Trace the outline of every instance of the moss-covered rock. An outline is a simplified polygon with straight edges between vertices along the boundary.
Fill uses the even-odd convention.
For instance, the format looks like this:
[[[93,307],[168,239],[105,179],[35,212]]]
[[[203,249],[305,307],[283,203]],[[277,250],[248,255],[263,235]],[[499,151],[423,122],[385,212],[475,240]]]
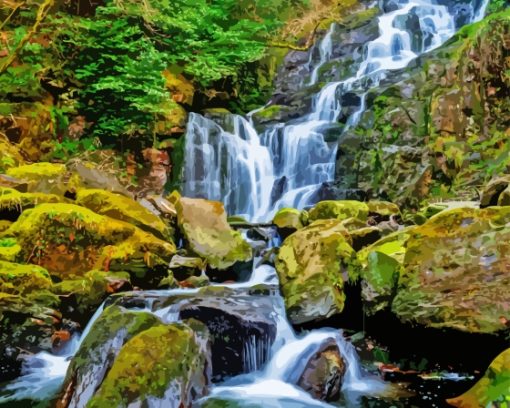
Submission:
[[[377,227],[363,227],[365,228],[355,229],[350,231],[349,233],[351,237],[352,241],[352,246],[355,251],[358,251],[367,246],[374,243],[381,238],[383,234],[381,229]]]
[[[505,320],[508,313],[510,278],[507,273],[507,266],[510,261],[510,226],[510,207],[492,207],[484,209],[460,208],[443,211],[429,219],[426,223],[412,230],[406,244],[407,248],[404,259],[404,270],[400,277],[398,292],[392,304],[392,310],[401,320],[418,323],[425,326],[439,328],[447,327],[474,333],[495,333],[506,329]]]
[[[180,198],[176,205],[179,226],[186,239],[188,248],[193,252],[207,261],[208,265],[215,269],[225,269],[233,265],[238,262],[244,262],[249,261],[252,257],[252,252],[251,248],[238,232],[231,229],[228,223],[225,211],[222,203],[200,199]]]
[[[72,204],[42,204],[25,212],[4,232],[4,236],[15,238],[20,249],[15,258],[24,262],[35,263],[46,268],[49,272],[63,278],[75,275],[81,275],[89,270],[96,269],[132,272],[139,277],[146,274],[157,266],[161,266],[165,268],[175,251],[175,246],[170,242],[164,242],[132,225],[97,214],[88,209]]]
[[[390,306],[397,289],[397,284],[403,267],[403,263],[406,249],[405,244],[411,233],[411,227],[405,230],[396,232],[385,237],[358,252],[358,259],[361,265],[360,278],[361,276],[362,297],[365,304],[365,309],[368,314],[372,314]]]
[[[26,209],[32,208],[39,204],[46,203],[63,203],[69,201],[64,198],[55,194],[35,193],[22,193],[14,189],[0,187],[0,217],[11,221],[15,221],[19,215]]]
[[[356,265],[355,253],[350,244],[348,233],[339,220],[319,220],[287,237],[281,247],[276,262],[276,266],[289,319],[295,324],[324,319],[342,311],[344,306],[345,296],[343,292],[344,272]]]
[[[507,406],[510,400],[510,349],[507,349],[497,356],[490,365],[482,378],[467,392],[456,398],[448,399],[447,402],[454,407],[463,408],[494,407],[503,407]]]
[[[136,405],[169,404],[169,406],[190,406],[194,400],[206,395],[209,381],[206,367],[208,358],[206,347],[201,345],[194,332],[190,327],[184,324],[175,323],[168,325],[161,325],[155,326],[136,335],[124,345],[102,384],[87,406],[92,408],[109,406],[126,407],[132,404]]]
[[[278,211],[275,215],[273,219],[272,223],[277,226],[279,233],[282,238],[285,238],[292,233],[304,227],[303,219],[301,211],[293,208],[283,208]]]
[[[90,317],[97,308],[106,298],[110,294],[115,293],[121,290],[129,290],[131,287],[129,274],[125,272],[116,273],[100,271],[89,271],[81,278],[64,280],[53,285],[52,292],[60,297],[62,304],[62,308],[66,315],[75,317],[77,321],[83,316]]]
[[[19,166],[24,164],[24,160],[18,148],[11,143],[10,143],[8,139],[3,137],[3,135],[0,135],[0,173],[5,173],[8,169]]]
[[[309,212],[309,218],[310,222],[321,219],[333,219],[344,220],[353,217],[365,222],[368,215],[369,209],[366,203],[352,200],[343,200],[335,201],[331,200],[329,201],[323,201],[314,206]]]
[[[150,313],[129,311],[119,306],[114,305],[106,308],[92,326],[79,347],[69,366],[59,400],[59,406],[66,407],[70,406],[77,407],[84,407],[105,378],[106,372],[110,369],[122,346],[129,340],[139,333],[160,324],[159,319]],[[143,357],[140,361],[144,361]]]
[[[6,171],[9,176],[24,180],[38,182],[44,180],[55,180],[64,175],[67,171],[66,166],[63,164],[43,162],[29,164],[16,167],[12,167]]]
[[[395,216],[400,215],[400,208],[395,204],[390,202],[384,201],[379,201],[373,200],[366,203],[368,207],[368,211],[370,215],[374,215],[383,218],[388,218],[391,216]]]
[[[76,198],[76,203],[82,206],[90,209],[98,214],[105,215],[111,218],[127,222],[134,225],[163,239],[170,238],[170,230],[162,220],[139,203],[128,197],[108,191],[96,189],[85,189],[78,191]]]
[[[509,205],[510,203],[505,203],[506,198],[507,194],[502,194],[507,191],[508,187],[510,184],[510,175],[503,175],[503,176],[494,178],[482,189],[480,199],[480,207],[483,208],[491,206],[500,205]]]
[[[2,261],[0,261],[0,292],[21,295],[28,295],[32,292],[37,291],[50,290],[52,287],[52,282],[49,274],[45,269],[35,265],[25,265]]]

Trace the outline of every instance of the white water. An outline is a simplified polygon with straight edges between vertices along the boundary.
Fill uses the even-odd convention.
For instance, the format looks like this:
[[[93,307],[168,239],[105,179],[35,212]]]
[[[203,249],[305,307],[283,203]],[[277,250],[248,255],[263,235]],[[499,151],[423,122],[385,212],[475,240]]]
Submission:
[[[370,88],[377,87],[390,71],[404,68],[420,55],[439,47],[456,32],[454,15],[450,15],[447,7],[437,4],[432,0],[401,0],[397,10],[381,15],[378,20],[380,36],[365,44],[364,54],[355,75],[343,81],[326,84],[313,99],[311,111],[299,119],[271,126],[259,136],[251,123],[236,115],[229,116],[235,125],[228,125],[231,131],[226,131],[218,124],[197,114],[190,115],[186,140],[186,151],[187,163],[184,173],[184,195],[207,198],[223,201],[229,214],[240,214],[254,221],[267,221],[281,207],[302,208],[317,201],[316,194],[322,184],[333,180],[337,147],[336,142],[324,140],[324,129],[338,122],[342,111],[341,96],[349,92],[355,92],[360,98],[359,108],[343,119],[347,128],[356,125],[365,110],[365,95]],[[310,79],[303,86],[316,85],[319,81],[319,70],[332,59],[335,25],[332,25],[322,40],[312,50],[308,64],[311,71]],[[483,4],[472,15],[470,21],[475,22],[484,16],[488,0],[484,0]],[[404,19],[413,14],[418,17],[420,27],[407,27]],[[418,31],[421,36],[421,43],[412,40]],[[318,49],[319,61],[314,65],[313,57]]]

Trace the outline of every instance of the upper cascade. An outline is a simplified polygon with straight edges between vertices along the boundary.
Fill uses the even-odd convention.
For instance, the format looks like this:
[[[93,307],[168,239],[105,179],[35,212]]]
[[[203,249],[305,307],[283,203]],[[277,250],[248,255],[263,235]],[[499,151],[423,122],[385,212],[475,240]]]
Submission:
[[[334,179],[338,137],[338,132],[333,139],[327,131],[337,124],[343,108],[342,101],[347,94],[355,94],[358,101],[357,106],[342,119],[344,130],[357,124],[365,109],[365,94],[388,77],[388,72],[403,69],[419,56],[440,46],[453,36],[461,24],[475,22],[483,18],[489,0],[484,0],[476,7],[471,7],[465,21],[456,21],[457,13],[453,12],[458,2],[442,4],[429,0],[385,0],[380,2],[379,7],[383,12],[378,18],[379,36],[365,43],[360,51],[361,56],[356,63],[357,67],[352,76],[341,81],[325,83],[320,91],[313,96],[309,112],[285,123],[271,124],[259,135],[251,119],[253,112],[247,115],[248,119],[235,115],[226,114],[216,121],[197,114],[191,114],[188,122],[185,147],[187,160],[184,172],[184,194],[193,197],[200,197],[223,201],[229,214],[241,215],[252,221],[267,221],[279,209],[286,207],[302,208],[319,200],[321,185]],[[302,90],[320,83],[321,67],[333,60],[334,36],[337,24],[333,23],[322,40],[311,48],[307,62],[309,77],[300,82]],[[319,56],[318,62],[314,60],[314,54]],[[415,23],[408,24],[411,17]]]

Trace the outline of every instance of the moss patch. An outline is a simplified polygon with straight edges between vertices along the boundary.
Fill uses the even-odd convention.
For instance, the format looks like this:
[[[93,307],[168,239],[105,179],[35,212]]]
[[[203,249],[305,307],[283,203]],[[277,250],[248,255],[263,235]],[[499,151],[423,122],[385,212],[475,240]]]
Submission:
[[[333,219],[344,220],[352,217],[364,221],[367,219],[369,209],[366,203],[352,200],[342,200],[338,201],[324,201],[320,202],[309,211],[309,218],[310,222],[321,219]]]

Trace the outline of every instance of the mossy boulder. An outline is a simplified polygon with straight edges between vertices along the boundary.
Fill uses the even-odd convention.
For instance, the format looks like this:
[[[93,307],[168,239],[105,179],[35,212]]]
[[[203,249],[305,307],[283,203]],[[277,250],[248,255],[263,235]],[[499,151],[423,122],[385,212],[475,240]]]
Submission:
[[[25,265],[2,261],[0,261],[0,292],[19,295],[28,296],[33,292],[38,291],[51,290],[53,285],[49,273],[45,269],[35,265]]]
[[[55,194],[35,193],[22,193],[14,189],[0,187],[0,218],[9,221],[15,221],[22,212],[26,209],[32,208],[39,204],[46,203],[60,203],[69,202],[64,198]]]
[[[144,331],[135,336],[124,345],[99,389],[87,405],[89,408],[112,406],[116,407],[165,405],[171,407],[190,406],[194,400],[205,396],[208,388],[209,378],[207,365],[209,357],[206,345],[202,344],[192,329],[187,325],[179,323],[175,323],[168,325],[158,325]]]
[[[381,229],[377,227],[371,227],[364,227],[359,229],[351,230],[349,233],[351,237],[352,241],[352,246],[355,251],[358,251],[367,246],[374,243],[381,238],[383,234]]]
[[[507,329],[505,322],[509,317],[508,306],[510,299],[510,277],[507,272],[507,266],[510,261],[510,207],[490,207],[485,209],[459,208],[443,211],[429,219],[426,223],[412,230],[407,242],[402,273],[399,280],[398,292],[392,304],[392,310],[402,321],[413,322],[429,327],[440,328],[450,328],[473,333],[496,333]]]
[[[285,237],[298,230],[304,227],[304,224],[302,220],[302,211],[292,208],[284,208],[277,211],[273,219],[272,223],[277,226],[279,232],[281,236]]]
[[[95,189],[84,189],[78,191],[76,198],[76,203],[82,206],[90,209],[98,214],[105,215],[111,218],[127,222],[138,227],[143,230],[151,233],[160,238],[165,239],[170,238],[170,231],[168,227],[162,220],[139,203],[132,199],[123,195],[103,190]]]
[[[446,400],[450,405],[460,408],[497,407],[503,407],[508,406],[510,399],[510,349],[507,349],[498,355],[492,362],[482,378],[469,390],[465,393],[458,397]]]
[[[222,203],[202,199],[180,198],[176,205],[179,226],[186,240],[188,249],[207,261],[210,267],[221,270],[226,269],[238,262],[248,262],[252,257],[252,249],[239,233],[230,228],[224,208]]]
[[[372,201],[368,201],[367,203],[369,215],[373,216],[377,216],[381,218],[388,218],[391,216],[395,216],[400,215],[400,209],[398,205],[390,202],[384,201],[379,201],[376,200]]]
[[[129,311],[119,306],[113,305],[106,308],[92,326],[80,345],[68,368],[58,405],[62,407],[85,407],[89,400],[93,397],[94,393],[103,381],[108,371],[125,343],[139,333],[160,324],[160,320],[150,313]],[[144,361],[143,357],[140,361]]]
[[[344,274],[348,270],[352,271],[356,264],[356,255],[350,244],[350,236],[339,220],[319,220],[287,237],[281,247],[276,260],[276,268],[279,278],[288,316],[292,323],[297,324],[324,319],[342,311],[344,306],[345,296],[343,292]]]
[[[72,279],[66,279],[53,285],[52,292],[60,297],[62,304],[61,310],[68,316],[73,316],[73,320],[82,321],[84,316],[85,318],[90,317],[97,308],[110,294],[125,290],[131,289],[130,278],[128,273],[124,272],[114,273],[94,270],[86,273],[83,277]]]
[[[337,201],[331,200],[319,202],[309,212],[309,218],[310,222],[321,219],[333,219],[344,220],[350,218],[356,218],[362,221],[366,221],[368,216],[369,210],[368,205],[365,203],[353,200],[339,200]]]
[[[67,170],[64,164],[44,162],[37,162],[39,163],[28,164],[17,167],[13,167],[7,170],[6,174],[15,178],[29,181],[38,182],[45,180],[55,180],[66,174]]]
[[[478,208],[480,203],[473,201],[443,201],[425,205],[419,209],[419,211],[413,214],[408,214],[408,218],[418,225],[422,225],[424,223],[430,218],[439,213],[443,211],[458,208]]]
[[[481,193],[480,200],[480,207],[483,208],[491,206],[500,205],[509,205],[510,203],[506,202],[508,194],[507,191],[510,184],[510,175],[502,175],[504,176],[497,177],[491,180],[483,189]]]
[[[20,261],[34,263],[44,267],[52,274],[64,279],[96,269],[133,272],[139,277],[160,266],[166,269],[167,264],[175,252],[175,246],[170,242],[165,242],[127,223],[98,214],[86,208],[71,204],[42,204],[25,212],[4,233],[4,237],[15,238],[20,249],[15,258]]]
[[[358,259],[361,265],[360,278],[361,276],[362,297],[365,305],[365,309],[368,314],[372,314],[390,306],[397,289],[397,284],[403,267],[403,263],[406,249],[405,244],[410,235],[412,227],[405,230],[393,233],[381,239],[358,252]]]

